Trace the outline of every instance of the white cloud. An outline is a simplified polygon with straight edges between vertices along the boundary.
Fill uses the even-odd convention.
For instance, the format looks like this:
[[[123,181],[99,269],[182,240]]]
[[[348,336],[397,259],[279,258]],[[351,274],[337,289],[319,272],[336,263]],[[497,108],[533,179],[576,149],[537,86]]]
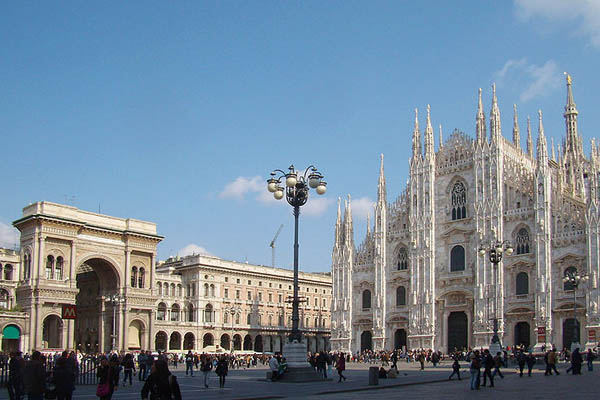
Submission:
[[[544,96],[561,86],[563,73],[559,69],[556,63],[552,60],[548,60],[542,65],[537,65],[528,63],[526,57],[518,60],[508,60],[501,69],[494,74],[497,80],[499,85],[507,86],[520,92],[520,102],[526,102],[534,98]]]
[[[15,247],[15,243],[19,246],[19,234],[18,230],[11,226],[0,221],[0,247],[13,249]]]
[[[198,245],[191,243],[193,244],[189,244],[178,251],[178,255],[184,257],[182,256],[195,255],[206,255],[210,256],[214,255],[212,254],[205,249],[205,248]]]
[[[301,209],[301,213],[311,216],[318,216],[323,214],[327,209],[334,201],[332,198],[322,197],[310,196],[306,204]]]
[[[245,177],[240,176],[230,183],[225,186],[223,190],[219,193],[219,197],[224,198],[232,198],[242,200],[247,193],[250,193],[262,191],[266,191],[266,183],[261,177],[257,176],[251,178]]]
[[[576,34],[588,37],[592,46],[600,49],[600,1],[596,0],[515,0],[516,12],[517,17],[525,21],[539,17],[550,22],[567,23]]]
[[[373,215],[373,213],[375,202],[368,197],[361,197],[363,198],[352,199],[351,201],[352,215],[354,219],[366,219],[368,215]]]

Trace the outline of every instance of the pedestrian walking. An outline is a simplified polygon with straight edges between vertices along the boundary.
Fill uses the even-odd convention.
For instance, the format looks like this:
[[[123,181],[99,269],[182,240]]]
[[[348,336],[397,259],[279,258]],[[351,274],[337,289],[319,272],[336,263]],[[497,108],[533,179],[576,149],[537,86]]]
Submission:
[[[269,368],[271,372],[271,381],[276,381],[278,377],[279,369],[279,362],[276,356],[274,355],[270,357],[269,364]]]
[[[457,357],[454,357],[454,361],[452,365],[453,372],[451,374],[448,379],[449,380],[451,380],[454,375],[457,375],[459,381],[460,379],[461,381],[460,372],[460,365]]]
[[[553,347],[552,349],[548,351],[545,355],[546,369],[545,374],[546,376],[551,375],[553,370],[556,374],[556,375],[560,375],[556,367],[557,359],[557,354],[555,348]]]
[[[189,350],[187,354],[185,359],[186,369],[186,377],[188,374],[188,370],[193,378],[194,357],[191,350]]]
[[[344,353],[341,353],[337,360],[336,359],[336,363],[335,367],[338,373],[339,378],[338,383],[342,383],[342,380],[346,381],[346,377],[342,374],[345,369],[345,360]]]
[[[519,369],[519,376],[521,377],[523,376],[523,372],[526,362],[526,357],[523,353],[520,349],[516,356],[517,361]]]
[[[216,368],[216,374],[219,376],[219,380],[220,388],[223,388],[225,384],[225,378],[228,372],[228,364],[226,358],[225,360],[225,356],[221,356],[221,357],[218,362]]]
[[[577,348],[572,352],[571,357],[571,363],[572,375],[581,375],[581,369],[583,361],[583,359],[579,350],[579,348]]]
[[[118,387],[119,379],[119,372],[118,357],[114,354],[113,357],[117,357],[116,363],[111,359],[110,364],[106,356],[102,356],[100,365],[97,370],[98,383],[97,387],[96,396],[103,400],[110,400],[114,392]]]
[[[536,359],[532,352],[530,351],[527,356],[526,359],[526,361],[528,369],[528,377],[531,377],[533,367],[535,364],[537,360]]]
[[[500,370],[501,367],[504,366],[503,358],[501,354],[503,354],[501,352],[497,352],[496,356],[494,358],[494,371],[492,375],[493,378],[497,374],[499,375],[502,380],[504,377]]]
[[[176,378],[173,374],[170,373],[167,362],[163,360],[158,360],[153,364],[150,375],[147,378],[141,391],[141,396],[143,400],[147,400],[149,397],[153,400],[182,400],[180,388]]]
[[[10,400],[21,400],[24,392],[24,384],[23,373],[25,365],[25,362],[21,355],[21,352],[13,352],[10,359],[9,364],[9,375],[7,385]]]
[[[479,378],[481,363],[478,350],[475,350],[471,357],[470,372],[471,376],[470,385],[471,390],[479,390]]]
[[[202,358],[201,362],[201,366],[200,369],[204,376],[204,384],[205,388],[209,388],[209,374],[213,367],[212,361],[210,357],[211,356],[206,355]]]
[[[127,385],[126,384],[127,379],[129,379],[129,385],[132,386],[132,376],[134,372],[135,374],[135,364],[133,360],[133,357],[131,353],[127,353],[123,359],[122,363],[121,364],[123,367],[124,372],[123,381],[123,386]]]
[[[31,359],[27,363],[24,369],[24,387],[28,397],[28,400],[42,400],[46,389],[46,373],[45,368],[42,362],[42,354],[38,351],[34,351],[31,356]]]
[[[588,370],[589,372],[593,371],[593,361],[595,358],[595,356],[591,348],[589,348],[587,353],[586,355],[586,359]]]
[[[140,353],[137,358],[138,366],[138,380],[140,381],[145,380],[147,375],[146,370],[147,366],[146,363],[146,359],[147,357],[144,350],[141,350]]]
[[[487,348],[484,352],[483,363],[484,369],[483,378],[483,382],[482,386],[486,387],[486,378],[489,378],[489,385],[490,387],[494,387],[494,383],[493,378],[491,371],[494,366],[494,360],[490,353],[488,349]]]
[[[73,391],[75,390],[75,385],[76,375],[73,370],[73,369],[69,364],[69,359],[63,356],[58,359],[53,370],[53,376],[52,378],[55,385],[57,400],[71,400]]]

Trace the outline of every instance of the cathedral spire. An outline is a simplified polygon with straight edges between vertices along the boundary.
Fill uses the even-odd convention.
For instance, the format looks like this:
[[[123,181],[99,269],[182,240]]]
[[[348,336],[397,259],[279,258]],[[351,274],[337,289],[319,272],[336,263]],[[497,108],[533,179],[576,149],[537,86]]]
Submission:
[[[517,106],[514,103],[513,107],[514,111],[513,124],[513,142],[517,148],[521,148],[520,138],[520,134],[518,122]]]
[[[531,132],[531,127],[530,118],[528,115],[527,120],[527,152],[530,157],[533,157],[533,144]]]
[[[435,152],[434,143],[434,134],[431,121],[430,112],[430,106],[428,103],[427,108],[427,120],[425,134],[424,142],[425,146],[425,158],[432,158]]]
[[[351,206],[351,197],[349,193],[347,199],[345,203],[344,229],[345,242],[347,246],[353,248],[354,244],[353,235],[353,224]]]
[[[485,114],[483,109],[482,96],[482,90],[483,89],[479,88],[478,101],[478,109],[476,117],[476,138],[477,144],[481,144],[485,142],[487,138],[486,135],[486,129]]]
[[[438,149],[442,149],[443,145],[443,135],[442,126],[440,123],[439,128],[439,142]]]
[[[337,246],[341,246],[342,242],[342,228],[341,207],[341,198],[338,197],[338,201],[337,214],[335,229],[335,245]]]
[[[496,91],[496,87],[495,82],[492,86],[493,92],[492,106],[490,114],[490,129],[491,141],[497,144],[499,141],[501,134],[501,130],[500,113],[497,100]]]
[[[538,135],[537,146],[537,159],[541,166],[546,166],[548,161],[547,141],[545,137],[542,116],[542,111],[540,110],[538,111],[539,119]]]
[[[552,137],[551,139],[551,153],[552,159],[553,161],[557,161],[556,157],[554,141]]]
[[[417,158],[421,156],[421,135],[419,127],[418,113],[418,109],[416,107],[415,110],[415,121],[413,135],[412,150],[413,148],[413,159]]]
[[[577,121],[578,111],[577,111],[572,90],[572,80],[570,75],[565,72],[567,87],[567,99],[564,116],[565,120],[567,133],[566,138],[566,144],[564,150],[565,154],[570,153],[577,156],[581,151],[581,149],[577,126]]]
[[[378,202],[385,202],[386,200],[386,185],[384,171],[384,157],[383,152],[380,156],[380,168],[378,184]]]
[[[370,214],[370,211],[368,211],[367,214],[367,224],[366,222],[367,228],[367,236],[370,236],[371,232]]]

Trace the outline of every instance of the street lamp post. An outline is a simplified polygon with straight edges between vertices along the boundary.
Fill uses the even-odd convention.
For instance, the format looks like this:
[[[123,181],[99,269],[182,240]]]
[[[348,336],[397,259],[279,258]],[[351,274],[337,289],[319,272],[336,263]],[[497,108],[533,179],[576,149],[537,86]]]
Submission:
[[[327,183],[323,180],[323,176],[312,164],[302,173],[291,164],[287,172],[277,169],[272,172],[267,186],[268,191],[273,193],[275,200],[281,200],[285,195],[287,203],[292,206],[295,223],[294,228],[294,267],[292,309],[292,328],[289,338],[289,343],[285,345],[283,350],[288,364],[289,374],[283,376],[285,380],[299,382],[309,382],[323,379],[306,361],[306,347],[302,342],[302,334],[299,329],[299,310],[298,259],[299,244],[298,239],[298,228],[300,209],[307,202],[310,189],[314,189],[319,195],[323,195],[327,189]],[[282,181],[285,177],[285,187],[282,186]]]
[[[226,313],[227,312],[232,315],[231,316],[231,330],[230,349],[230,353],[233,353],[234,349],[234,319],[235,315],[240,315],[241,311],[240,307],[232,305],[232,306],[226,309]]]
[[[503,257],[503,254],[511,255],[513,253],[513,249],[509,241],[503,241],[501,242],[494,238],[488,244],[480,244],[479,253],[482,257],[488,254],[489,259],[493,266],[494,305],[493,322],[493,334],[489,348],[490,353],[494,355],[503,350],[500,339],[498,335],[498,321],[497,310],[498,304],[497,300],[498,296],[497,289],[498,291],[498,265],[501,261]]]
[[[294,238],[294,278],[292,308],[292,329],[289,339],[291,343],[295,340],[302,342],[302,335],[299,329],[299,312],[298,273],[298,251],[299,247],[298,238],[298,224],[300,212],[300,207],[307,203],[309,195],[309,188],[315,189],[320,196],[326,192],[326,182],[323,181],[323,175],[312,165],[301,174],[291,165],[288,172],[278,169],[271,172],[271,177],[268,181],[268,191],[273,193],[275,199],[279,200],[284,197],[284,187],[281,186],[282,180],[285,176],[285,196],[287,201],[293,208],[293,214],[295,219]]]
[[[116,340],[117,336],[116,325],[116,314],[117,306],[123,303],[125,299],[117,293],[114,293],[108,296],[108,300],[112,303],[113,307],[113,326],[111,338],[111,349],[113,352],[116,351]]]
[[[572,286],[573,292],[574,321],[573,328],[573,339],[571,345],[571,353],[577,348],[581,348],[579,341],[579,325],[577,319],[577,305],[576,301],[577,291],[579,284],[587,281],[588,277],[586,273],[580,274],[577,270],[573,271],[567,270],[563,278],[563,283],[568,283]]]

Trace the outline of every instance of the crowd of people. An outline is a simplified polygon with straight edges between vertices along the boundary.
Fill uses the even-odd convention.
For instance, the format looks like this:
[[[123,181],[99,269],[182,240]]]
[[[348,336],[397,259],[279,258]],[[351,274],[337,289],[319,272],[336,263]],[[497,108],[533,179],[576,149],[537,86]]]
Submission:
[[[209,388],[211,372],[219,376],[219,387],[224,387],[229,369],[252,368],[260,365],[269,367],[269,376],[272,381],[280,380],[288,370],[287,360],[280,354],[212,354],[188,352],[180,354],[159,352],[142,351],[135,353],[114,353],[89,355],[73,352],[42,353],[35,351],[31,354],[11,353],[9,358],[0,352],[0,366],[8,366],[9,372],[7,386],[10,400],[22,400],[25,395],[31,400],[40,400],[46,398],[55,398],[59,400],[71,400],[82,362],[90,362],[94,367],[92,372],[97,378],[97,396],[102,400],[110,400],[119,386],[133,385],[134,378],[143,383],[141,393],[142,399],[182,399],[177,378],[169,369],[185,365],[185,376],[201,375],[204,387]],[[379,378],[397,377],[399,362],[418,363],[422,371],[429,362],[434,368],[447,359],[452,360],[452,372],[448,378],[461,380],[461,361],[470,370],[470,389],[477,390],[481,387],[493,387],[496,376],[503,378],[502,368],[508,367],[509,362],[513,362],[521,378],[526,368],[527,376],[531,377],[533,367],[542,355],[535,355],[522,345],[493,354],[487,349],[476,350],[466,349],[447,354],[430,349],[379,351],[367,350],[355,353],[325,352],[308,353],[307,361],[323,379],[332,378],[335,368],[339,384],[347,379],[344,373],[347,363],[379,364]],[[572,353],[565,349],[559,353],[553,348],[543,353],[546,376],[560,374],[557,366],[560,361],[569,361],[570,365],[565,372],[580,375],[585,361],[589,372],[593,370],[593,363],[597,353],[595,348],[583,353],[576,349]]]

